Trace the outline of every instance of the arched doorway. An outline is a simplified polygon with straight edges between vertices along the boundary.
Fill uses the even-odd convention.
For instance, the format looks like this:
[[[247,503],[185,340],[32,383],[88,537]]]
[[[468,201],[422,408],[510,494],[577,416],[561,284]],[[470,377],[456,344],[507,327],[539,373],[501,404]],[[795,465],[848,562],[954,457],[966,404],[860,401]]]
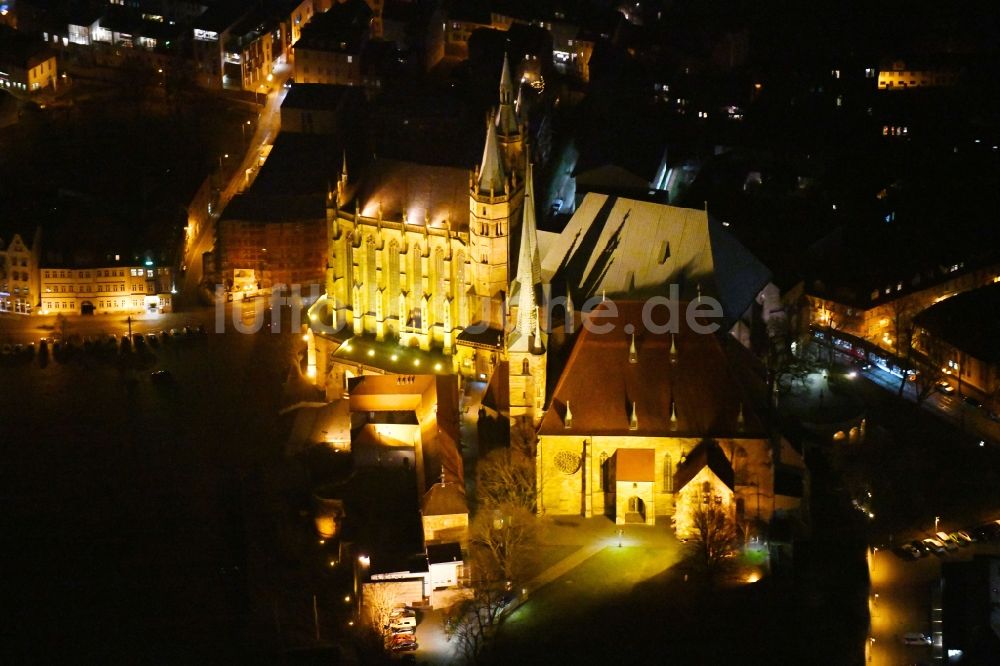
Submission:
[[[88,301],[83,301],[81,305],[81,314],[86,315],[93,315],[95,311],[95,308],[92,302]]]
[[[627,501],[626,506],[625,523],[645,523],[645,504],[643,500],[637,496],[630,496]]]

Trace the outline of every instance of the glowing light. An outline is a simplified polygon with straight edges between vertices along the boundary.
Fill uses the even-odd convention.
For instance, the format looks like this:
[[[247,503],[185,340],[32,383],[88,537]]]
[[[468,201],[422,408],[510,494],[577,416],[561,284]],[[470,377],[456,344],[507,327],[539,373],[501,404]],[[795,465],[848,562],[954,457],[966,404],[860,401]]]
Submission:
[[[312,313],[309,314],[309,319],[312,321],[316,321],[317,319],[317,318],[316,314]]]
[[[350,595],[348,595],[344,597],[345,604],[346,603],[350,603],[351,598]]]
[[[435,371],[441,371],[442,367],[442,364],[440,363],[436,363],[434,367]]]
[[[745,579],[747,583],[755,583],[760,580],[760,576],[758,572],[752,572]]]
[[[375,350],[373,349],[369,349],[367,353],[368,356],[370,357],[374,357],[375,355]]]
[[[366,555],[360,555],[358,558],[359,563],[363,566],[369,566],[370,564],[370,557]]]
[[[419,367],[420,365],[420,361],[419,359],[415,359],[413,363],[413,364],[415,367]]]
[[[303,334],[302,336],[302,340],[308,342],[308,334]]]
[[[854,379],[857,377],[857,373],[856,371],[852,371],[848,373],[847,376],[850,379]]]
[[[325,543],[325,539],[322,539],[322,538],[318,540],[319,545],[324,545]]]
[[[398,359],[398,355],[396,354],[392,354],[390,358],[391,361],[397,361]]]

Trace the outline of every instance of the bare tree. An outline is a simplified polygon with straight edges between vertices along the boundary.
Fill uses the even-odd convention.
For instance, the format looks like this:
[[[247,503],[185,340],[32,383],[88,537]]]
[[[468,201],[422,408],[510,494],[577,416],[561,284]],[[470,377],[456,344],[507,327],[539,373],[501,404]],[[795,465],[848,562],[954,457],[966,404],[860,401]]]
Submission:
[[[692,555],[703,570],[707,579],[710,583],[727,568],[736,552],[739,543],[736,525],[724,506],[720,502],[710,501],[706,504],[699,504],[692,515],[694,534],[691,543]]]
[[[929,334],[923,334],[916,341],[918,348],[911,349],[911,357],[919,370],[914,379],[917,391],[916,399],[918,404],[923,402],[935,389],[944,376],[945,350],[937,338]]]
[[[534,511],[536,498],[536,485],[534,461],[514,448],[508,449],[497,449],[491,452],[478,463],[476,484],[479,506],[488,509],[504,507],[515,507],[522,508],[530,512]]]
[[[383,644],[387,641],[390,635],[388,628],[390,623],[391,613],[396,603],[397,596],[401,590],[401,584],[393,582],[369,583],[364,586],[363,596],[364,614],[365,623],[382,637]]]
[[[527,554],[535,544],[537,535],[536,519],[533,511],[518,505],[507,504],[492,507],[481,506],[472,524],[470,538],[471,542],[486,553],[480,560],[481,568],[487,569],[506,581],[518,581],[524,576],[528,563]]]
[[[449,640],[455,644],[458,651],[466,663],[473,664],[478,663],[489,646],[506,605],[512,594],[513,582],[505,578],[494,556],[488,549],[473,547],[470,556],[470,587],[473,595],[457,607],[447,630]]]

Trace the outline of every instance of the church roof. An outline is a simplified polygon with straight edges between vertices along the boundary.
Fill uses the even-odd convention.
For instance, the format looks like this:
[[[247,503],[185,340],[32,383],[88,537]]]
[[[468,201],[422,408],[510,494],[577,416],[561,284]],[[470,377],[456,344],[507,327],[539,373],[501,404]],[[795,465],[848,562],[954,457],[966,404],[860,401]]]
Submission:
[[[518,317],[517,330],[513,338],[511,348],[518,351],[526,351],[530,336],[534,335],[537,323],[537,309],[538,301],[536,293],[542,283],[539,252],[537,242],[537,237],[534,200],[533,169],[530,161],[526,167],[524,200],[517,269],[516,288],[512,288],[512,292],[517,291]],[[541,341],[536,340],[536,345]]]
[[[648,330],[643,315],[643,301],[614,301],[598,305],[588,317],[590,321],[579,334],[555,388],[550,409],[546,410],[539,431],[539,435],[564,435],[569,434],[674,437],[714,437],[763,438],[766,429],[755,408],[763,408],[767,402],[766,383],[750,353],[727,335],[695,333],[685,321],[686,302],[677,303],[676,363],[671,362],[672,333]],[[660,325],[667,322],[667,308],[659,306],[645,316]],[[564,423],[565,403],[570,402],[573,416],[570,429]],[[631,329],[635,333],[636,363],[630,362]],[[629,428],[634,402],[637,427]],[[610,326],[610,332],[599,333],[600,327]],[[745,421],[738,422],[741,404]],[[672,406],[677,422],[670,421]]]
[[[771,279],[771,272],[705,211],[592,193],[588,193],[563,231],[551,242],[542,262],[543,277],[554,285],[553,293],[564,293],[568,284],[575,303],[582,304],[587,298],[605,293],[610,297],[635,298],[669,294],[670,285],[677,285],[680,299],[692,300],[699,294],[719,299],[725,318],[724,326],[728,328],[750,307],[759,292]]]
[[[500,105],[497,112],[496,123],[500,134],[504,136],[511,136],[518,133],[518,124],[514,108],[515,96],[508,56],[505,52],[500,84]]]
[[[381,203],[383,219],[389,221],[400,221],[405,211],[410,225],[422,225],[427,212],[432,227],[444,228],[446,219],[450,219],[454,231],[467,230],[469,221],[469,175],[467,169],[442,166],[437,166],[387,159],[376,159],[358,189],[357,198],[363,216],[375,217]]]
[[[732,490],[734,486],[734,472],[730,462],[716,441],[703,439],[687,457],[685,461],[679,465],[674,477],[674,488],[680,491],[703,469],[707,467],[724,483]]]
[[[503,194],[505,177],[496,134],[496,129],[493,123],[488,123],[485,144],[480,166],[479,177],[477,185],[480,193],[490,193]]]
[[[616,481],[650,482],[655,480],[655,449],[635,449],[619,448],[616,452],[615,473]]]

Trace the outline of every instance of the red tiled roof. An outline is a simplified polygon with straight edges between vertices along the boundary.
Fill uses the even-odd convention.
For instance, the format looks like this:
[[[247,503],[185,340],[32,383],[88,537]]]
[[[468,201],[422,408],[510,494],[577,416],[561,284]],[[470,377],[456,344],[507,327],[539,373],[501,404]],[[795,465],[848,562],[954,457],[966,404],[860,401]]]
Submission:
[[[655,449],[631,449],[621,448],[616,451],[615,473],[616,481],[651,482],[655,480]]]
[[[683,322],[686,303],[681,303],[678,309],[682,319],[677,336],[677,364],[670,361],[671,334],[649,332],[642,320],[643,302],[614,302],[618,314],[605,310],[594,323],[613,325],[611,333],[599,334],[585,329],[581,331],[554,391],[551,406],[546,412],[539,431],[542,436],[573,433],[667,436],[759,437],[766,431],[756,411],[766,405],[766,386],[748,351],[726,336],[696,333]],[[637,363],[629,363],[630,336],[625,330],[635,330]],[[660,306],[653,313],[653,319],[660,325],[666,320],[666,310]],[[568,400],[573,417],[570,429],[566,429],[564,420]],[[636,403],[637,429],[630,429],[632,402]],[[676,428],[670,422],[672,403],[676,409]],[[744,416],[744,426],[738,425],[738,415],[742,403]]]

